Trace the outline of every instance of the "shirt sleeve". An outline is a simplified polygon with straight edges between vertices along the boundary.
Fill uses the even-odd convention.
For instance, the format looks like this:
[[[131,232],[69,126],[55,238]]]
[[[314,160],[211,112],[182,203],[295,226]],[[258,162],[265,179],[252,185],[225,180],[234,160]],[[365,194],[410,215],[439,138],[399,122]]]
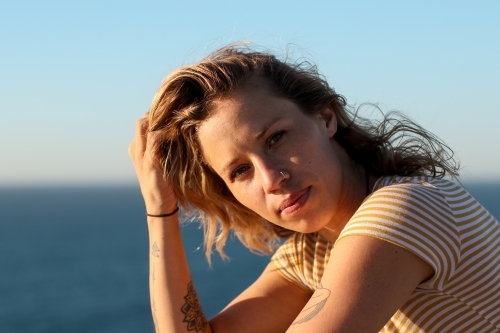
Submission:
[[[427,183],[403,183],[384,187],[378,190],[366,199],[342,231],[337,241],[345,237],[356,235],[375,237],[402,247],[410,251],[421,258],[433,267],[434,273],[432,278],[420,284],[417,289],[441,291],[444,285],[454,273],[460,258],[460,233],[452,211],[444,195],[439,188]]]
[[[317,288],[319,284],[332,249],[333,249],[333,244],[329,242],[317,233],[304,234],[300,233],[295,233],[281,245],[271,259],[272,264],[283,277],[312,294]]]

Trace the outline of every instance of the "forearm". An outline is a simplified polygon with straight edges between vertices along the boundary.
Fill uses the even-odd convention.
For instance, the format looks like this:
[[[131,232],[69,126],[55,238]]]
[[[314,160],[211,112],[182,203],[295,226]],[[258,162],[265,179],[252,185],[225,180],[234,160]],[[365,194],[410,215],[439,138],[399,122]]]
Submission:
[[[153,319],[157,333],[172,332],[212,332],[201,308],[191,277],[184,250],[177,215],[161,218],[148,217],[150,248],[150,296]]]

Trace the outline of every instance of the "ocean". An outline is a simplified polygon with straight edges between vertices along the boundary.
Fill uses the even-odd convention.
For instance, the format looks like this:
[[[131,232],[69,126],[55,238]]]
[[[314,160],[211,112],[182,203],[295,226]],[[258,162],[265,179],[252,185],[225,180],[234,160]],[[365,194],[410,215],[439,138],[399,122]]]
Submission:
[[[0,333],[79,332],[153,332],[148,293],[148,243],[143,201],[138,187],[50,187],[28,188],[24,187],[0,188]],[[232,238],[224,248],[231,261],[223,261],[214,254],[212,268],[207,265],[202,244],[202,231],[197,223],[191,223],[183,226],[183,239],[194,282],[207,317],[213,316],[260,275],[269,260],[269,256],[259,256],[251,253]],[[467,189],[498,219],[500,215],[500,182],[467,184]]]

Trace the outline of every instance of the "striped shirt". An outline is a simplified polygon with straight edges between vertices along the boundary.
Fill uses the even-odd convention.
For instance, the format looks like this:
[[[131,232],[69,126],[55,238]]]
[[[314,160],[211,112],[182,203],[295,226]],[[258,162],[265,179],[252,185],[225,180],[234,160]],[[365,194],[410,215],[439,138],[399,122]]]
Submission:
[[[424,177],[409,177],[390,176],[378,178],[373,192],[362,204],[342,231],[337,241],[352,234],[379,238],[405,248],[420,257],[433,267],[435,274],[418,286],[407,301],[392,317],[380,332],[500,332],[500,223],[469,194],[461,186],[447,180]],[[305,234],[295,233],[277,251],[271,261],[285,278],[312,293],[318,286],[334,245],[317,233]]]

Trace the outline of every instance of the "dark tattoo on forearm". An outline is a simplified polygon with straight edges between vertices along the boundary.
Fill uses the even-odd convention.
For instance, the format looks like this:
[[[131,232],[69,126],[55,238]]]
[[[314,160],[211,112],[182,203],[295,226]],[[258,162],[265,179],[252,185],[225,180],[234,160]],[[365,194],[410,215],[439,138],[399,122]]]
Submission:
[[[191,280],[188,285],[188,294],[184,298],[186,303],[182,306],[181,310],[185,315],[185,316],[183,321],[187,323],[187,327],[188,331],[196,330],[196,332],[200,331],[205,332],[207,324],[207,321],[202,310],[194,285]]]
[[[315,292],[306,306],[300,313],[292,325],[301,324],[310,320],[314,317],[319,313],[326,303],[331,293],[329,289],[323,287],[320,282],[318,289]]]
[[[159,258],[159,254],[160,250],[156,242],[152,245],[152,255],[155,257]]]

